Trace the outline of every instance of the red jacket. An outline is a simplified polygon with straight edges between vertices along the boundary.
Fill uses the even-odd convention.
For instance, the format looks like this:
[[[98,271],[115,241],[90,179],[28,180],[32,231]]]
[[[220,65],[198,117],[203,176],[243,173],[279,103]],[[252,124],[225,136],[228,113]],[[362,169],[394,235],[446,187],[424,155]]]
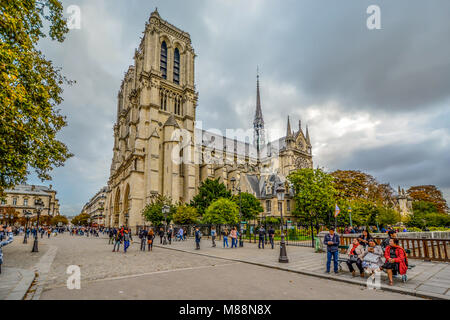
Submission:
[[[395,247],[395,251],[397,258],[394,258],[394,262],[399,264],[399,273],[402,275],[406,274],[408,268],[407,267],[405,262],[406,260],[405,252],[403,248],[399,247]],[[387,246],[385,250],[385,254],[384,255],[386,259],[386,262],[388,262],[390,258],[390,246]]]

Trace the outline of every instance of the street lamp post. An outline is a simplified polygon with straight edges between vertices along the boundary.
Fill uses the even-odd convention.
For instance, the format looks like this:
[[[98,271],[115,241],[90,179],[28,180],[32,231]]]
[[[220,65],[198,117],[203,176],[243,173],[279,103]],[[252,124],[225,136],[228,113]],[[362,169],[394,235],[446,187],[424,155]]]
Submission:
[[[288,263],[289,261],[287,256],[285,240],[283,224],[283,211],[282,209],[280,213],[281,215],[281,232],[280,251],[279,262],[282,263]],[[285,190],[282,184],[280,184],[276,190],[278,201],[284,201],[284,196]]]
[[[27,234],[29,219],[32,213],[28,211],[24,211],[24,214],[26,218],[26,223],[24,233],[24,238],[23,243],[26,244],[27,244],[27,238],[28,238]]]
[[[164,232],[163,245],[167,245],[167,213],[171,212],[170,211],[170,207],[168,205],[164,205],[162,209],[162,213],[164,214],[164,222],[165,228]]]
[[[42,200],[40,199],[36,199],[35,202],[35,206],[37,214],[37,220],[36,235],[33,245],[32,252],[38,252],[38,237],[37,235],[39,231],[39,221],[41,212],[44,207],[44,204]]]
[[[242,217],[241,194],[241,190],[240,186],[239,186],[235,188],[236,178],[234,177],[233,176],[230,180],[232,184],[233,193],[236,189],[238,191],[239,195],[239,236],[239,246],[241,247],[245,246],[243,245],[242,234],[242,229],[241,227]]]

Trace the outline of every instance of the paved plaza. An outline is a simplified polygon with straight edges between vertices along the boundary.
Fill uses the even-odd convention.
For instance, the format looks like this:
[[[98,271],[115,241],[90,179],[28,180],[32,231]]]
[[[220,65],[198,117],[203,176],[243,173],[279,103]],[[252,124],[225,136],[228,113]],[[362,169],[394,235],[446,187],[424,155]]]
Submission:
[[[104,236],[97,238],[65,235],[55,237],[39,239],[39,253],[31,253],[32,241],[27,244],[22,244],[22,237],[16,237],[14,242],[4,248],[5,261],[3,268],[8,271],[0,275],[0,279],[5,285],[0,287],[0,296],[4,299],[12,292],[16,293],[9,298],[32,300],[43,299],[290,299],[415,299],[419,297],[383,290],[370,290],[364,285],[314,277],[303,274],[276,269],[280,267],[322,271],[323,276],[323,254],[315,254],[311,248],[288,247],[289,264],[281,265],[277,262],[278,250],[258,250],[255,245],[246,243],[244,248],[233,249],[211,248],[208,240],[202,241],[202,250],[196,251],[191,240],[184,242],[174,242],[169,246],[160,246],[157,240],[153,252],[140,252],[137,236],[126,254],[114,252]],[[81,290],[69,290],[65,284],[69,276],[66,272],[69,265],[78,265],[81,271]],[[24,282],[17,273],[20,269],[28,276],[36,274],[28,290],[23,290]],[[22,296],[17,292],[23,289]],[[31,278],[27,278],[27,283],[31,282]]]

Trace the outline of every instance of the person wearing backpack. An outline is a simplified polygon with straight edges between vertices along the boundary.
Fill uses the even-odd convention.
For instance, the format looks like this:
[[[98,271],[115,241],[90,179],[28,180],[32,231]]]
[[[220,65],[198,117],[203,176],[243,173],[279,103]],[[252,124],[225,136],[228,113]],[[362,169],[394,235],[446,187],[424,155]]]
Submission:
[[[115,236],[115,238],[114,247],[112,252],[118,252],[119,252],[120,248],[120,245],[123,239],[122,231],[121,233],[119,230]],[[116,251],[116,247],[117,247],[117,251]]]
[[[124,243],[124,253],[126,253],[128,248],[130,245],[130,241],[131,237],[130,236],[129,231],[130,230],[126,229],[124,231],[124,237],[123,235]]]
[[[398,273],[403,276],[405,276],[408,268],[408,262],[405,251],[402,247],[399,246],[399,240],[391,237],[389,244],[386,248],[384,254],[386,261],[382,267],[383,270],[386,270],[389,280],[389,285],[392,286],[393,284],[393,275],[397,275]]]
[[[200,248],[200,243],[202,234],[201,233],[198,227],[196,227],[195,230],[195,238],[196,246],[196,250],[199,250]]]
[[[148,250],[149,252],[152,251],[154,237],[154,233],[153,229],[150,229],[147,234],[147,238]]]

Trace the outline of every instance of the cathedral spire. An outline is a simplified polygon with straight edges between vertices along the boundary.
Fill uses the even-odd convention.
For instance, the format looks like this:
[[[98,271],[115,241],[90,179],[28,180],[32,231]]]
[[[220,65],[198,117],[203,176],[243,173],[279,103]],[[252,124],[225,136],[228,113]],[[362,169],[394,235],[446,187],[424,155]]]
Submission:
[[[254,144],[256,145],[258,154],[261,148],[259,147],[265,144],[264,122],[262,112],[260,95],[259,76],[259,70],[257,67],[257,81],[256,104],[256,109],[255,116],[253,124],[254,128]]]
[[[287,130],[286,137],[292,137],[292,132],[291,130],[290,119],[288,115],[287,124]]]
[[[259,79],[259,71],[257,68],[257,85],[256,110],[254,122],[254,126],[256,129],[256,125],[257,126],[261,128],[264,128],[264,123],[261,106],[260,92]]]
[[[306,125],[306,136],[305,138],[308,145],[311,145],[310,138],[309,134],[308,125]]]

